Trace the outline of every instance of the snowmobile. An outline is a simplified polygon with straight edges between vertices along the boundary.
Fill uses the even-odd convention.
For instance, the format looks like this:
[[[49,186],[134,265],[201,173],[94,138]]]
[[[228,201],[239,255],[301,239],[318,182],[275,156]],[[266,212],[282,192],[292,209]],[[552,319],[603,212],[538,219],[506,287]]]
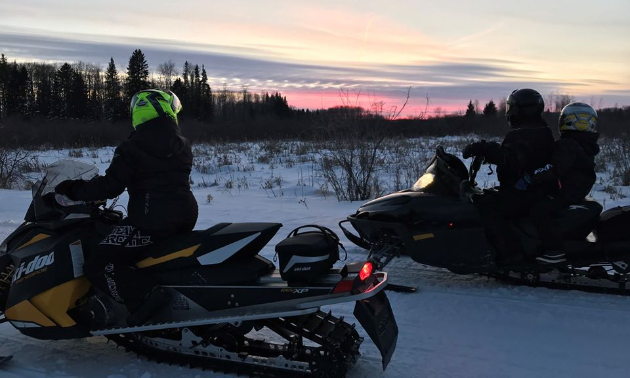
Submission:
[[[377,263],[377,269],[383,269],[393,258],[403,254],[422,264],[443,268],[459,274],[479,273],[521,284],[588,290],[626,292],[630,269],[630,206],[613,208],[603,212],[600,204],[588,198],[559,212],[555,218],[561,230],[567,255],[567,263],[560,266],[541,265],[534,260],[540,253],[541,244],[531,220],[527,218],[510,221],[511,226],[518,238],[525,253],[503,262],[496,258],[499,252],[504,256],[510,252],[498,250],[504,243],[488,234],[475,205],[488,195],[492,195],[495,189],[480,189],[474,180],[484,161],[483,157],[475,157],[469,168],[456,156],[446,153],[443,147],[438,146],[434,156],[425,172],[410,189],[395,192],[362,204],[357,211],[339,224],[346,237],[355,244],[369,251],[369,258]],[[352,233],[345,223],[350,223],[356,232]]]
[[[97,167],[70,160],[64,160],[50,165],[43,180],[33,188],[33,198],[23,223],[0,245],[0,309],[4,318],[23,334],[34,338],[50,340],[82,338],[102,335],[128,350],[158,361],[216,370],[249,374],[327,377],[343,377],[360,356],[359,347],[363,340],[355,328],[340,317],[321,311],[321,307],[339,303],[355,302],[354,314],[381,353],[383,370],[387,367],[396,346],[398,328],[384,289],[387,284],[387,273],[374,271],[372,262],[347,264],[341,269],[331,268],[339,255],[338,242],[328,229],[311,231],[297,230],[276,246],[281,269],[258,253],[282,227],[281,223],[221,223],[202,231],[193,231],[153,245],[136,264],[136,268],[145,270],[172,295],[172,304],[154,314],[145,324],[131,327],[126,324],[127,309],[91,286],[83,273],[83,263],[97,244],[122,218],[122,213],[100,202],[78,202],[54,193],[54,186],[67,179],[88,179],[96,175]]]

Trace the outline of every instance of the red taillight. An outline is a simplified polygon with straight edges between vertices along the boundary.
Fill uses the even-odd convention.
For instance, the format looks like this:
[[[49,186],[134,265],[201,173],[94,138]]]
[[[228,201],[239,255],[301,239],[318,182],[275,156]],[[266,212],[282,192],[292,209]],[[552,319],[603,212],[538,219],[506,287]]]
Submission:
[[[359,273],[359,276],[362,281],[365,281],[372,273],[373,268],[373,264],[370,262],[366,262],[363,266]]]

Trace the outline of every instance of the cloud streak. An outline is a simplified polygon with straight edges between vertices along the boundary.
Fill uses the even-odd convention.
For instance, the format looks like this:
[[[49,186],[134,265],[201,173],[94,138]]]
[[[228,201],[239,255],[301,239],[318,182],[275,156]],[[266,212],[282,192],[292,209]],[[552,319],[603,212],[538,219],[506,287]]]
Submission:
[[[468,99],[478,99],[483,102],[492,98],[497,100],[516,88],[533,87],[543,93],[561,91],[565,88],[589,87],[610,84],[608,80],[594,79],[585,79],[579,82],[542,79],[543,73],[532,68],[522,68],[522,64],[516,60],[496,59],[469,59],[465,61],[421,62],[414,64],[354,63],[337,62],[314,64],[305,64],[283,59],[272,46],[234,47],[213,44],[183,43],[152,38],[122,38],[83,34],[55,34],[41,35],[36,29],[0,28],[0,49],[10,59],[56,61],[85,61],[104,64],[113,56],[120,71],[124,71],[124,67],[134,48],[142,48],[152,68],[169,59],[175,61],[179,67],[186,61],[205,66],[214,88],[226,84],[236,90],[245,84],[251,91],[280,91],[287,94],[290,103],[300,107],[337,106],[340,102],[338,95],[341,88],[368,93],[374,98],[381,98],[394,103],[404,100],[407,87],[412,87],[412,97],[410,107],[424,106],[425,94],[429,95],[434,106],[463,108]],[[627,91],[594,94],[616,102],[627,103],[629,98]]]

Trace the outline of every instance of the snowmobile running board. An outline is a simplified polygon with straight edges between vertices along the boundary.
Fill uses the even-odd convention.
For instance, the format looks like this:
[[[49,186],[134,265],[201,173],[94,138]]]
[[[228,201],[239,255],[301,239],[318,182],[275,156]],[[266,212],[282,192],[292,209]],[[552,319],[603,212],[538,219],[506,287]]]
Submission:
[[[297,316],[309,314],[318,311],[321,306],[324,306],[355,301],[360,301],[374,296],[383,290],[387,285],[387,272],[376,272],[374,274],[379,282],[368,291],[356,294],[349,294],[341,293],[331,297],[330,295],[318,297],[312,297],[305,300],[301,300],[286,302],[274,307],[273,303],[255,306],[251,306],[235,309],[216,311],[217,315],[204,318],[181,321],[157,323],[131,327],[119,327],[97,330],[89,332],[94,336],[101,335],[118,334],[132,332],[140,332],[173,328],[191,327],[211,324],[230,323],[240,323],[246,321]]]
[[[561,289],[622,295],[630,295],[630,286],[628,278],[628,274],[611,273],[611,269],[607,269],[610,264],[595,264],[584,268],[574,268],[569,266],[563,267],[558,267],[548,272],[541,272],[533,270],[524,272],[504,271],[486,274],[488,276],[505,282],[536,287],[546,287],[556,289]]]
[[[93,336],[135,332],[139,332],[177,328],[199,326],[211,324],[230,323],[240,323],[240,322],[282,317],[288,317],[304,315],[316,312],[318,308],[310,308],[302,310],[284,311],[272,311],[262,312],[260,307],[247,311],[233,312],[232,314],[186,321],[176,322],[170,322],[142,325],[143,326],[128,327],[110,328],[91,332]]]

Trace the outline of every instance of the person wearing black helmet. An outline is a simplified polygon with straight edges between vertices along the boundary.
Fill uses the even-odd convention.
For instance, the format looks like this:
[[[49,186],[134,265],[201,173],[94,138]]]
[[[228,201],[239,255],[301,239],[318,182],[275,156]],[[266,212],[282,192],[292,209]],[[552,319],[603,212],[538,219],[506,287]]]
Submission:
[[[529,206],[544,196],[544,188],[540,187],[529,188],[529,183],[520,180],[527,175],[533,175],[535,170],[545,166],[550,162],[554,141],[552,133],[542,116],[544,109],[544,101],[540,93],[532,89],[520,89],[512,92],[507,98],[506,119],[511,129],[501,143],[481,141],[468,144],[463,151],[463,157],[466,159],[472,156],[483,156],[486,163],[496,165],[497,174],[500,185],[496,193],[485,197],[477,206],[489,235],[497,249],[497,262],[506,264],[523,260],[523,251],[506,220],[525,216]]]
[[[561,234],[553,218],[554,213],[570,205],[579,203],[587,196],[596,180],[594,157],[599,153],[599,146],[597,142],[599,135],[596,131],[598,119],[597,113],[588,103],[574,102],[565,106],[561,111],[558,122],[560,137],[555,143],[551,163],[545,167],[536,171],[533,176],[523,178],[536,186],[544,185],[548,190],[549,195],[543,198],[531,207],[529,212],[542,243],[543,254],[535,259],[540,263],[547,264],[560,264],[566,261]]]
[[[130,326],[142,324],[156,311],[170,302],[170,294],[154,282],[150,276],[135,268],[135,263],[151,244],[174,235],[192,230],[196,222],[198,213],[197,203],[190,189],[190,176],[193,160],[190,142],[182,136],[178,123],[177,115],[181,109],[180,101],[173,92],[152,89],[138,92],[131,100],[130,111],[134,131],[129,138],[117,147],[110,165],[104,176],[98,176],[89,181],[69,180],[59,184],[54,191],[71,199],[89,201],[115,198],[127,190],[129,196],[128,217],[116,225],[88,257],[84,265],[84,273],[93,285],[116,301],[126,305],[130,313],[127,322]],[[92,313],[92,323],[97,323],[96,315]]]

